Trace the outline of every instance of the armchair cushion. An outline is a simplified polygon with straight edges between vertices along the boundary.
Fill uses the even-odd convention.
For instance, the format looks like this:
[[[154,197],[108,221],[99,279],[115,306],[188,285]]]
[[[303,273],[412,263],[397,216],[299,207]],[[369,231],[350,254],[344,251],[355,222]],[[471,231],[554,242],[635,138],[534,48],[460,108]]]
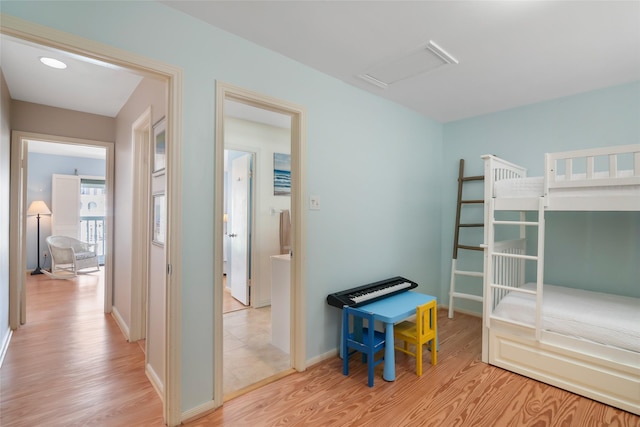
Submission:
[[[95,249],[95,245],[84,242],[68,236],[48,236],[46,240],[51,256],[52,262],[51,271],[53,275],[58,270],[63,270],[77,274],[81,270],[91,268],[96,272],[99,268],[98,257]]]

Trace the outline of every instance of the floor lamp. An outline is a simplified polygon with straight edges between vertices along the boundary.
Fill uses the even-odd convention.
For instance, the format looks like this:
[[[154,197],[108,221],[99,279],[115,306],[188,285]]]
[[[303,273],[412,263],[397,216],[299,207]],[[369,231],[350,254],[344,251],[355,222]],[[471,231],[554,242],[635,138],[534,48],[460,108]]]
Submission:
[[[40,263],[40,215],[50,215],[51,213],[48,207],[44,201],[38,200],[31,203],[28,209],[27,214],[29,216],[37,215],[37,268],[31,272],[31,276],[32,275],[42,274]]]

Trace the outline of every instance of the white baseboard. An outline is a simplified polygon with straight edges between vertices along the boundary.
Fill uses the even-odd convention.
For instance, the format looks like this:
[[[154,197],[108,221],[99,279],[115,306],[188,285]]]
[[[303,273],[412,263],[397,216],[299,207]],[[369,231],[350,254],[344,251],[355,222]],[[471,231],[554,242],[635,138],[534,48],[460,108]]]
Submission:
[[[181,416],[181,422],[185,423],[190,421],[204,416],[218,408],[215,404],[213,400],[212,400],[182,413]]]
[[[340,349],[336,348],[315,357],[307,360],[306,363],[306,367],[308,368],[312,366],[334,357],[339,356],[339,350]]]
[[[115,321],[118,326],[125,337],[127,341],[130,341],[130,337],[129,328],[128,326],[120,314],[117,308],[118,307],[113,306],[111,314]]]
[[[256,301],[252,303],[252,307],[255,308],[260,308],[268,306],[272,305],[271,304],[271,300],[269,299],[266,300]]]
[[[147,363],[145,366],[145,373],[147,377],[153,386],[162,401],[163,399],[163,384],[159,377],[151,365]]]
[[[0,367],[2,367],[3,362],[9,347],[9,345],[12,335],[13,332],[9,327],[4,335],[4,338],[0,346]]]

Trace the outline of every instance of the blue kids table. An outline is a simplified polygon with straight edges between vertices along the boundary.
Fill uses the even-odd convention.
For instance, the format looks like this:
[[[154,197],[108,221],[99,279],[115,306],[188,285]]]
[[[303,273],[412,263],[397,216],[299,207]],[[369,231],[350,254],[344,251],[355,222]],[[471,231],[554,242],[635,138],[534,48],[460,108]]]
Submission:
[[[395,363],[394,334],[393,325],[415,314],[417,306],[430,302],[437,299],[436,297],[412,291],[406,291],[378,301],[358,307],[361,310],[373,313],[376,320],[383,322],[385,326],[385,345],[384,364],[383,379],[387,381],[395,381]]]

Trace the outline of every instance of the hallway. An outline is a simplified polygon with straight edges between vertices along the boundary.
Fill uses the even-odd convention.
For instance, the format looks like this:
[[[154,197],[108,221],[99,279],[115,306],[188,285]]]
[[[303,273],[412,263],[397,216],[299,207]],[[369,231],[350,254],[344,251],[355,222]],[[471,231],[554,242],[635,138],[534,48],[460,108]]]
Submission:
[[[27,323],[13,333],[10,345],[0,372],[0,426],[14,427],[45,425],[49,426],[104,425],[116,426],[129,425],[163,426],[161,400],[144,373],[144,355],[139,345],[127,342],[112,317],[103,313],[103,274],[94,273],[80,276],[71,280],[53,280],[44,275],[27,276]]]
[[[143,345],[128,343],[111,315],[103,314],[103,273],[82,274],[71,280],[54,280],[45,275],[27,276],[27,322],[13,333],[7,354],[0,370],[0,425],[4,427],[96,425],[131,425],[164,426],[161,400],[144,373],[144,360]],[[242,394],[289,371],[289,356],[271,345],[270,307],[258,309],[245,308],[225,294],[225,340],[226,362],[224,384],[225,400]]]

